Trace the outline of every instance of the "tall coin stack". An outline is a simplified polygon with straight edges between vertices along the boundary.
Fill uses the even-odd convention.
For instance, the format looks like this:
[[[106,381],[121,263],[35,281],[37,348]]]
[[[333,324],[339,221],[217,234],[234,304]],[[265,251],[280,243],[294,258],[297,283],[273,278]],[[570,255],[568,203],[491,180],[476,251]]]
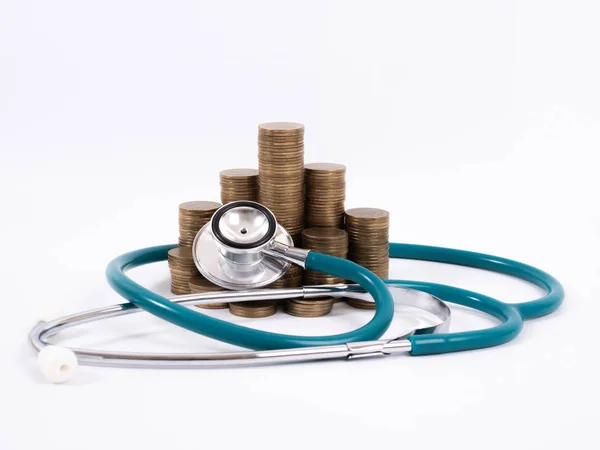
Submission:
[[[169,251],[168,256],[168,261],[171,274],[171,290],[175,295],[191,294],[189,280],[200,275],[194,263],[192,255],[192,247],[194,239],[198,231],[209,221],[213,214],[221,205],[220,203],[207,201],[195,201],[179,204],[179,247]]]
[[[344,214],[345,190],[346,186],[345,179],[346,169],[345,165],[330,163],[313,163],[304,165],[305,175],[305,209],[306,227],[326,227],[343,228],[344,220]]]
[[[243,200],[258,201],[258,170],[254,169],[230,169],[219,172],[221,191],[221,202],[224,204],[234,201]]]
[[[389,213],[385,210],[373,208],[356,208],[345,211],[346,230],[349,238],[349,247],[348,258],[373,272],[382,279],[388,278],[389,272]],[[349,298],[346,302],[352,306],[365,309],[375,309],[375,303]]]
[[[348,235],[344,230],[333,228],[320,227],[322,228],[307,228],[302,231],[302,243],[304,248],[308,248],[318,252],[346,259],[348,254]],[[286,312],[292,315],[304,317],[317,317],[329,314],[331,312],[334,301],[332,297],[324,297],[326,298],[313,300],[287,300],[285,306]],[[335,284],[346,282],[343,279],[319,272],[310,270],[306,270],[303,275],[303,285],[310,285]]]
[[[220,172],[221,200],[223,204],[240,200],[258,201],[258,170],[254,169],[230,169]],[[229,309],[232,314],[241,317],[254,318],[269,317],[277,312],[277,301],[256,301],[254,302],[245,302],[229,303]]]
[[[304,226],[304,126],[298,123],[278,122],[259,124],[258,144],[259,174],[259,201],[274,213],[278,221],[290,234],[296,246],[300,243],[302,230]]]

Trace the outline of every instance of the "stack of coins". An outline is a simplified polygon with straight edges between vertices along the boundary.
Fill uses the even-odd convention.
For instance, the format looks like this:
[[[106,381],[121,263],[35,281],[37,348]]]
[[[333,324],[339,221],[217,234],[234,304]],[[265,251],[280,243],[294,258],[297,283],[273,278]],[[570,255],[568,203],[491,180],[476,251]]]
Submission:
[[[178,295],[191,294],[189,281],[199,275],[199,273],[194,263],[191,248],[185,247],[177,247],[168,251],[168,263],[171,274],[171,293]]]
[[[267,317],[276,314],[278,302],[276,301],[252,301],[248,302],[244,302],[230,303],[229,305],[231,314],[243,317]],[[267,288],[283,288],[300,287],[302,284],[302,267],[293,264],[284,275],[274,282],[267,286]]]
[[[349,240],[346,231],[335,228],[327,228],[308,228],[302,231],[302,239],[303,247],[322,253],[341,258],[346,259],[348,255],[348,250]],[[344,283],[343,279],[334,276],[311,270],[304,271],[303,280],[305,285],[333,284]]]
[[[310,248],[311,250],[345,259],[348,254],[348,236],[345,231],[335,228],[308,228],[303,230],[302,235],[302,243],[304,248]],[[330,297],[325,297],[321,299],[305,300],[288,300],[285,304],[285,309],[287,313],[295,316],[308,317],[319,317],[330,313],[335,300]],[[305,270],[303,276],[303,285],[312,285],[335,284],[346,282],[343,279],[323,273],[310,270]]]
[[[223,288],[219,286],[212,283],[202,276],[199,275],[189,280],[189,285],[190,293],[216,292],[224,290]],[[213,303],[215,304],[201,305],[195,305],[199,308],[210,309],[223,309],[228,307],[228,303]]]
[[[305,175],[305,207],[306,227],[328,227],[343,228],[344,218],[345,186],[346,188],[345,178],[346,168],[344,165],[331,163],[312,163],[304,165]]]
[[[349,247],[348,258],[370,270],[383,279],[388,278],[389,270],[389,213],[385,210],[373,208],[356,208],[345,211],[346,230],[349,238]],[[348,304],[355,307],[367,309],[375,309],[375,303],[354,299],[347,299]]]
[[[255,318],[267,317],[277,313],[277,301],[265,300],[263,301],[252,301],[229,303],[230,312],[234,315],[242,317]]]
[[[214,213],[221,205],[220,203],[208,201],[193,201],[179,204],[179,246],[191,248],[197,233],[210,219]]]
[[[258,170],[254,169],[228,169],[220,172],[221,202],[224,204],[234,201],[243,200],[258,201]]]
[[[299,265],[292,264],[286,273],[280,278],[266,287],[271,288],[284,288],[297,287],[302,286],[302,274],[303,270]]]
[[[259,173],[259,201],[274,213],[278,221],[290,234],[296,245],[300,244],[301,232],[304,226],[304,126],[298,123],[274,122],[259,125],[258,145]]]
[[[268,317],[274,315],[277,311],[277,303],[274,301],[253,301],[251,302],[246,302],[230,303],[229,306],[230,312],[234,315],[241,317],[256,318]]]

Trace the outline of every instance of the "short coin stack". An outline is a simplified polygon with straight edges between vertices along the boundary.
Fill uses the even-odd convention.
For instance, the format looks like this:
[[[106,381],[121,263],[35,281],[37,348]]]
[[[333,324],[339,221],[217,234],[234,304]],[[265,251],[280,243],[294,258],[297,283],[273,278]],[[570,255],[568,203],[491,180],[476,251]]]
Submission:
[[[215,292],[224,290],[223,288],[212,283],[202,276],[199,275],[189,280],[189,285],[190,293],[194,293]],[[215,304],[201,305],[196,305],[197,307],[207,309],[223,309],[228,307],[228,303],[213,303]]]
[[[220,203],[208,201],[193,201],[179,204],[179,246],[191,248],[197,233],[210,219],[214,213],[221,205]]]
[[[304,126],[298,123],[280,122],[259,124],[258,144],[259,174],[259,201],[274,213],[278,221],[290,234],[296,245],[300,242],[301,232],[304,225]]]
[[[388,278],[389,270],[389,213],[385,210],[373,208],[356,208],[345,211],[346,230],[349,238],[349,248],[348,259],[370,270],[383,279]],[[347,299],[348,304],[355,307],[367,309],[375,309],[375,303],[354,299]]]
[[[228,169],[220,172],[221,202],[224,204],[234,201],[243,200],[258,201],[258,170],[254,169]]]
[[[238,316],[256,318],[271,316],[277,312],[278,301],[255,301],[231,303],[229,305],[231,313]],[[302,285],[302,267],[293,264],[288,271],[280,278],[265,288],[285,288],[298,287]]]
[[[177,295],[190,294],[190,279],[200,275],[194,263],[191,248],[185,247],[177,247],[168,251],[168,264],[171,274],[171,292]]]
[[[191,293],[189,280],[200,275],[194,263],[192,255],[192,246],[196,235],[200,228],[209,221],[213,214],[221,205],[220,203],[207,201],[195,201],[179,204],[179,248],[172,249],[168,253],[168,262],[171,273],[171,290],[174,294],[179,295],[187,294]]]
[[[255,318],[269,317],[277,312],[277,302],[273,301],[252,301],[250,302],[244,302],[230,303],[229,307],[232,314],[240,317]]]
[[[348,254],[348,236],[345,231],[335,228],[308,228],[303,230],[302,235],[302,239],[303,247],[322,253],[345,259]],[[329,314],[331,312],[334,301],[332,297],[326,297],[322,299],[312,300],[290,300],[286,301],[285,306],[286,312],[292,315],[304,317],[317,317]],[[310,270],[305,270],[303,277],[303,285],[310,285],[335,284],[346,282],[345,280],[326,274]]]
[[[345,165],[330,163],[313,163],[304,165],[305,175],[305,209],[306,227],[328,227],[343,228],[344,220],[344,214],[345,190],[346,186],[345,179],[346,169]]]

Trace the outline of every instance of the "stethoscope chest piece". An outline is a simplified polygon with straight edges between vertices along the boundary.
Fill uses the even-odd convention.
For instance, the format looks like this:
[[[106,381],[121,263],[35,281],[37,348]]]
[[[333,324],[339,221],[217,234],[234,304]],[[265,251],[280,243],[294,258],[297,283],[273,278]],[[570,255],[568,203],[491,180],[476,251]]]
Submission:
[[[279,279],[290,268],[290,262],[280,258],[275,258],[265,253],[277,242],[286,246],[293,246],[293,241],[285,229],[278,224],[274,215],[269,209],[258,203],[247,201],[237,201],[225,205],[216,211],[210,221],[198,232],[193,245],[193,257],[198,270],[211,282],[227,289],[239,290],[263,287]]]

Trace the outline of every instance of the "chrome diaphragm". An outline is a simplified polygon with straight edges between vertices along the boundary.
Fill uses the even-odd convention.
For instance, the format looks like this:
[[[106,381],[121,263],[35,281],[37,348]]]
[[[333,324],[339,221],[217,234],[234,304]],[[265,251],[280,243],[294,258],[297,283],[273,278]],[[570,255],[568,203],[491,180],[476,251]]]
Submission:
[[[194,241],[192,254],[196,265],[201,274],[215,284],[228,289],[238,290],[262,287],[274,282],[290,268],[290,262],[282,258],[275,257],[271,254],[274,247],[293,247],[293,242],[289,234],[277,221],[273,213],[263,205],[249,201],[236,201],[224,205],[215,212],[211,219],[198,233]]]

